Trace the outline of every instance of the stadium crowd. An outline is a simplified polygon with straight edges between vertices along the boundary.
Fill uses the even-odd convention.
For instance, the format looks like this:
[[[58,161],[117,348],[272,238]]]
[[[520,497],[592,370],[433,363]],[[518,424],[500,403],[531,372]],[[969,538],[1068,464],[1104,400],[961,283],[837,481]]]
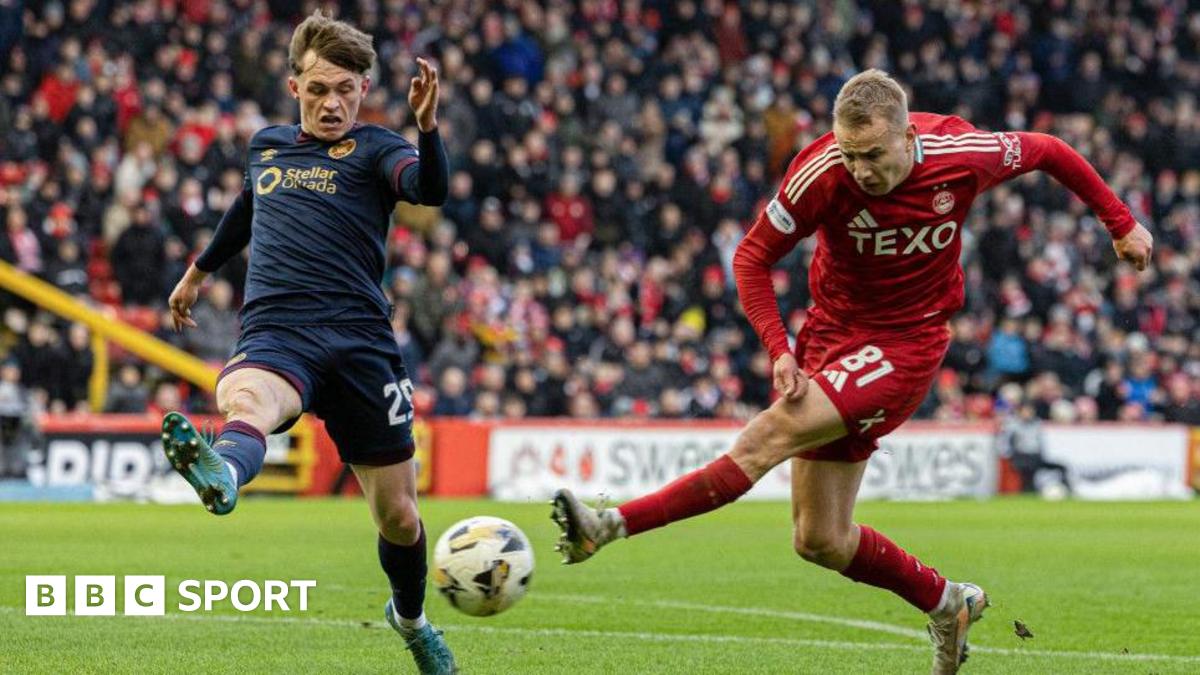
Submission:
[[[427,413],[488,416],[746,417],[770,403],[770,364],[739,308],[730,268],[735,248],[796,151],[830,129],[831,102],[843,81],[862,68],[883,67],[911,86],[912,109],[959,114],[983,128],[1041,131],[1058,135],[1083,152],[1157,238],[1155,265],[1142,275],[1116,265],[1106,232],[1082,204],[1042,174],[1030,174],[981,198],[962,232],[968,306],[952,323],[954,338],[941,375],[917,417],[956,420],[998,418],[1029,403],[1043,420],[1200,420],[1200,16],[1184,0],[1011,2],[842,2],[593,0],[524,2],[361,0],[293,3],[270,0],[51,0],[40,4],[0,3],[0,258],[213,362],[224,361],[234,343],[245,258],[225,265],[194,312],[199,328],[176,336],[164,321],[165,298],[241,186],[247,140],[262,125],[296,121],[296,105],[285,91],[287,38],[298,19],[322,5],[373,34],[380,61],[359,119],[415,134],[404,97],[417,55],[432,55],[442,74],[440,125],[453,165],[449,201],[439,210],[399,205],[394,215],[386,285],[397,305],[392,324]],[[13,400],[58,412],[85,406],[92,356],[87,328],[61,323],[8,295],[0,338]],[[108,409],[128,412],[212,405],[162,373],[131,361],[114,369]],[[808,240],[774,272],[774,284],[793,336],[806,317]]]

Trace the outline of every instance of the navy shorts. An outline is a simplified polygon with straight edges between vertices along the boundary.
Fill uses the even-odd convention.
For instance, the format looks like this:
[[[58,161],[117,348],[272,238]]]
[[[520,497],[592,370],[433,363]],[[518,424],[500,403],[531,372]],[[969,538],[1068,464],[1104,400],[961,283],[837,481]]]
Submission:
[[[412,387],[390,325],[382,321],[377,324],[291,326],[281,325],[255,326],[244,331],[220,377],[241,368],[254,367],[275,373],[286,379],[300,395],[304,412],[310,411],[323,420],[343,462],[376,466],[390,465],[408,460],[414,453]],[[279,427],[274,433],[285,431],[295,423],[294,418]]]

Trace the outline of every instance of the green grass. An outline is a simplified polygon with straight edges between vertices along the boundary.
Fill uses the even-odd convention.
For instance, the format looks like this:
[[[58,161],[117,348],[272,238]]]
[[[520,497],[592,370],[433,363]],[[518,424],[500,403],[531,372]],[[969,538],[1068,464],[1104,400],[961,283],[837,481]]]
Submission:
[[[387,585],[377,565],[373,529],[364,504],[354,500],[246,500],[228,519],[213,518],[197,506],[110,505],[0,505],[0,673],[155,672],[412,672],[411,660],[380,619]],[[533,539],[539,563],[529,596],[505,615],[482,620],[461,616],[431,591],[428,613],[443,629],[465,673],[928,673],[929,647],[919,636],[885,631],[890,626],[919,632],[924,618],[896,597],[802,562],[790,549],[789,507],[784,504],[742,504],[613,546],[580,567],[560,567],[552,549],[555,533],[545,505],[427,500],[422,509],[431,534],[468,515],[489,514],[512,519]],[[866,503],[858,509],[859,520],[873,525],[953,579],[973,580],[987,588],[995,604],[972,632],[974,652],[963,673],[1197,673],[1200,665],[1200,503],[1095,504],[1001,500],[926,504]],[[25,574],[166,574],[168,617],[25,617],[23,609]],[[227,602],[210,614],[179,613],[175,585],[184,579],[317,579],[307,613],[238,614]],[[1037,637],[1024,643],[1013,635],[1012,619],[1023,620]],[[887,625],[840,625],[839,618]]]

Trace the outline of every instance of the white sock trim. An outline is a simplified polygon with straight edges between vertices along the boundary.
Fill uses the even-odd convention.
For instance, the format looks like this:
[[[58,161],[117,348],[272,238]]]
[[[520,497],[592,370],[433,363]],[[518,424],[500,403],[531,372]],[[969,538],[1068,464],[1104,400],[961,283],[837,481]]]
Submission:
[[[404,630],[409,631],[413,631],[421,629],[428,623],[424,612],[422,612],[419,617],[412,619],[405,618],[401,616],[397,616],[400,627]]]
[[[944,611],[946,606],[949,601],[953,588],[951,588],[958,585],[953,582],[947,580],[942,594],[938,604],[929,614],[938,614]]]
[[[231,463],[227,461],[226,464],[230,471],[233,479],[233,483],[236,487],[238,484],[238,475],[236,467]]]
[[[609,507],[600,512],[600,519],[609,521],[607,524],[614,529],[617,538],[628,538],[625,518],[616,507]]]

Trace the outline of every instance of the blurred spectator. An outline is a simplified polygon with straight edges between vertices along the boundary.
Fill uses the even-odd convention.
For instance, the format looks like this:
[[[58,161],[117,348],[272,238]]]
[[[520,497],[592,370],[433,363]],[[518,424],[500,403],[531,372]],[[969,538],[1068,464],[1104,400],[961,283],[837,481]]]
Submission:
[[[464,416],[472,413],[472,399],[467,387],[467,379],[465,373],[458,367],[450,366],[444,370],[438,380],[437,398],[432,412],[433,416]],[[495,415],[499,409],[498,398],[492,409],[487,412],[491,415]]]
[[[89,290],[88,277],[85,260],[83,260],[78,241],[73,238],[64,238],[57,243],[57,256],[49,261],[44,272],[45,279],[69,294],[75,296],[86,296]]]
[[[141,370],[134,364],[124,364],[118,371],[117,376],[110,384],[105,411],[111,413],[141,413],[146,412],[149,398],[149,392],[143,378]]]
[[[28,226],[28,217],[27,212],[18,206],[7,209],[5,221],[5,236],[0,237],[0,259],[16,266],[19,270],[31,274],[38,274],[43,268],[42,246],[36,235]]]
[[[12,353],[16,357],[23,379],[23,384],[32,390],[42,392],[48,402],[56,397],[60,390],[60,371],[64,356],[62,352],[58,332],[48,323],[40,318],[29,323],[28,330],[23,341],[15,346]]]
[[[439,341],[439,336],[446,317],[455,311],[459,295],[458,287],[459,281],[453,270],[449,254],[444,251],[435,251],[428,256],[425,268],[417,279],[411,291],[408,295],[412,311],[412,326],[414,334],[424,351],[433,352]]]
[[[629,348],[625,371],[620,383],[613,392],[617,400],[616,404],[618,409],[630,409],[636,401],[647,402],[655,400],[667,383],[660,368],[653,361],[653,355],[649,342],[637,341]]]
[[[440,381],[444,371],[454,367],[461,373],[471,369],[479,356],[480,348],[470,333],[470,320],[464,315],[447,317],[444,323],[450,326],[445,332],[444,336],[435,348],[429,360],[431,375],[435,381]]]
[[[1071,488],[1066,468],[1061,464],[1048,461],[1044,458],[1045,440],[1041,422],[1038,418],[1032,404],[1026,403],[1021,406],[1016,414],[1009,417],[1003,422],[998,441],[998,448],[1001,454],[1021,476],[1022,492],[1035,492],[1038,488],[1036,480],[1039,473],[1044,470],[1052,471],[1058,474],[1058,480],[1069,492]]]
[[[87,327],[80,323],[72,323],[68,329],[63,363],[61,371],[62,382],[60,391],[66,408],[70,410],[87,410],[90,379],[92,375],[94,357],[92,352],[91,335]]]
[[[423,351],[415,336],[409,329],[411,306],[407,301],[399,301],[395,305],[391,324],[396,342],[400,350],[403,361],[411,379],[421,381],[420,375],[424,366],[424,360]]]
[[[570,244],[582,237],[590,237],[595,227],[593,210],[590,201],[580,193],[580,178],[577,174],[567,173],[559,181],[556,190],[548,195],[546,199],[545,210],[549,218],[559,228],[558,240]]]
[[[1167,400],[1163,409],[1163,416],[1165,421],[1193,425],[1200,425],[1200,398],[1195,390],[1199,387],[1190,380],[1195,379],[1183,374],[1177,374],[1172,377],[1168,384],[1167,391]]]
[[[37,434],[36,419],[37,411],[32,397],[21,383],[22,378],[19,365],[13,359],[0,363],[0,478],[24,478],[26,473],[27,455],[33,448]]]
[[[1007,318],[1002,321],[999,329],[993,334],[988,344],[987,357],[989,372],[994,376],[1005,378],[1021,378],[1028,373],[1029,367],[1028,347],[1024,339],[1018,332],[1018,322],[1011,318]]]
[[[153,399],[145,409],[155,416],[161,416],[171,411],[184,411],[184,405],[180,390],[180,385],[176,382],[162,381],[154,389]]]
[[[201,298],[192,309],[192,319],[196,322],[197,326],[184,332],[185,348],[199,358],[211,362],[223,362],[229,357],[232,346],[236,341],[240,327],[236,312],[233,308],[233,289],[227,281],[218,278],[212,281]]]
[[[148,208],[139,207],[134,211],[132,223],[118,238],[112,252],[113,270],[121,289],[123,302],[135,305],[152,305],[165,301],[163,266],[165,262],[165,241]]]

